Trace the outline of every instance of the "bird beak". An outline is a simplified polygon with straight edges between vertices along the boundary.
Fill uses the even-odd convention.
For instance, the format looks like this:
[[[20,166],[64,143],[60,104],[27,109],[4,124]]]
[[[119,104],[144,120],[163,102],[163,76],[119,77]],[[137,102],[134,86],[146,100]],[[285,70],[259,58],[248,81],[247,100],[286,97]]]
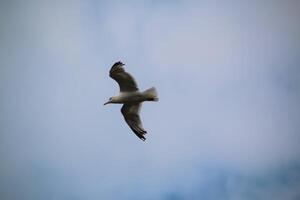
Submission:
[[[105,103],[102,105],[106,105],[110,103],[109,101]]]

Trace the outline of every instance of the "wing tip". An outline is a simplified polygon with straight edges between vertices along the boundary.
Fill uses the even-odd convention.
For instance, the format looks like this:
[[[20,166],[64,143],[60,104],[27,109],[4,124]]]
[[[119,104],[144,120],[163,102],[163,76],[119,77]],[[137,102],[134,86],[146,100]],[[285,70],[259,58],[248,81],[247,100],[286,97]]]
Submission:
[[[120,61],[119,61],[115,63],[114,63],[111,68],[109,72],[109,76],[113,78],[116,76],[114,75],[120,72],[124,72],[125,71],[123,67],[125,64]]]
[[[124,66],[125,64],[123,62],[119,61],[117,62],[115,62],[112,67]]]
[[[137,130],[133,128],[132,127],[133,132],[143,141],[147,140],[146,139],[144,135],[147,134],[147,131],[143,130],[144,129]]]
[[[144,143],[146,140],[146,138],[142,135],[137,135]]]
[[[129,127],[132,129],[132,130],[136,135],[138,137],[143,141],[147,140],[146,139],[144,135],[147,134],[147,131],[146,131],[140,127],[133,125]]]

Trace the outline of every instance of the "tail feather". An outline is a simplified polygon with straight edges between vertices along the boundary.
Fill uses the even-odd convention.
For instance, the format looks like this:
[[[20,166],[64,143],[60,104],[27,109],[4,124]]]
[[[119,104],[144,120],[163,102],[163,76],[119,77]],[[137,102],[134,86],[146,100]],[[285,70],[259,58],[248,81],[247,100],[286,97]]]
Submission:
[[[148,89],[143,92],[145,96],[148,101],[158,101],[159,99],[157,95],[157,92],[155,87],[152,87]]]

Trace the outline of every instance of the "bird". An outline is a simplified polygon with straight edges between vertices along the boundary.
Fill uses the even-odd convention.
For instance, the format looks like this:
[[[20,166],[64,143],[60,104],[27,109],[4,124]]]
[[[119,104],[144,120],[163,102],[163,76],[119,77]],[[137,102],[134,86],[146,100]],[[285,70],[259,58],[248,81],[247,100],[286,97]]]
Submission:
[[[143,101],[152,101],[156,102],[159,100],[155,86],[144,91],[140,91],[136,82],[132,75],[125,71],[124,65],[121,61],[117,61],[119,62],[114,63],[111,68],[109,72],[109,76],[117,82],[119,86],[120,91],[117,96],[110,97],[108,101],[103,105],[112,104],[123,104],[122,109],[121,107],[121,112],[126,122],[130,128],[135,134],[139,138],[143,141],[146,141],[145,135],[147,132],[143,127],[142,122],[139,115]]]

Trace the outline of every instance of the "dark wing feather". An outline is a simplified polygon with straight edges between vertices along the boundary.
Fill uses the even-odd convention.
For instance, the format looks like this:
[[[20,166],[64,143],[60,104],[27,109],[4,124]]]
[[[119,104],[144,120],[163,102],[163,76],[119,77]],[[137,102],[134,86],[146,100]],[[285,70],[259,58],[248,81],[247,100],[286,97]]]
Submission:
[[[116,62],[112,67],[109,74],[111,78],[118,82],[120,89],[121,92],[133,92],[138,90],[138,87],[136,82],[132,76],[124,70],[123,66],[124,64],[120,62]]]
[[[121,110],[125,120],[131,129],[141,140],[145,141],[146,139],[144,136],[147,132],[143,129],[141,120],[140,119],[139,112],[141,107],[141,103],[138,103],[134,104],[124,104]]]

